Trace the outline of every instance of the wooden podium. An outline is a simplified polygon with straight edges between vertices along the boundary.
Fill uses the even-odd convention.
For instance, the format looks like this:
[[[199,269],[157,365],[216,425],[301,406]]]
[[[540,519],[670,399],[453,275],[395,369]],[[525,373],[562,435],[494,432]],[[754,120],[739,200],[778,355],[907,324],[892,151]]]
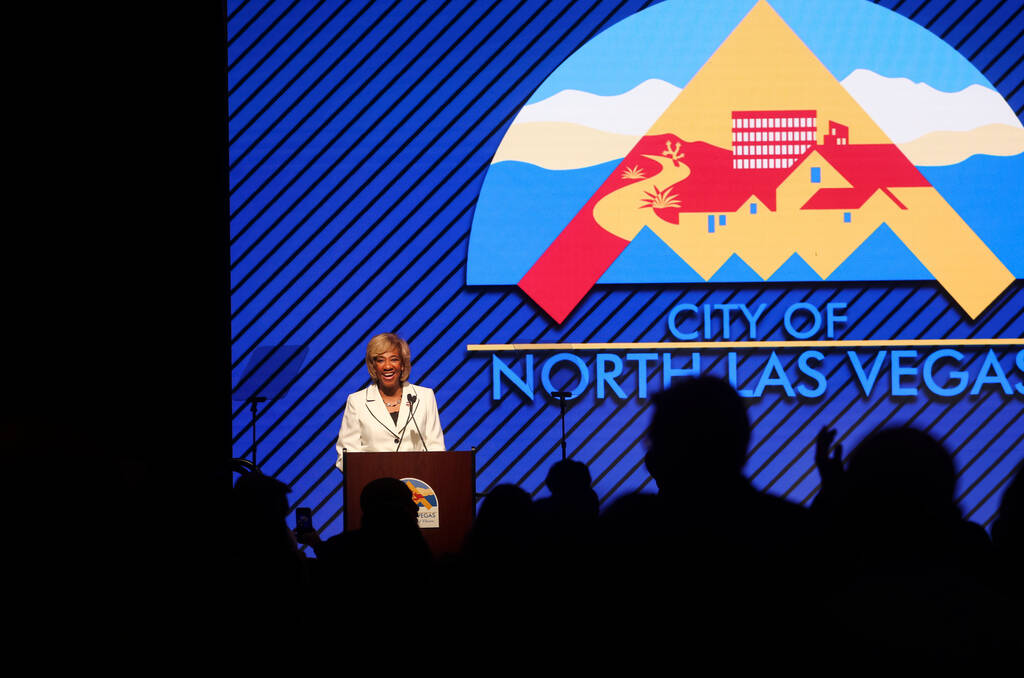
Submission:
[[[343,494],[345,503],[344,526],[345,531],[359,528],[362,517],[359,498],[366,484],[378,478],[387,477],[401,479],[412,478],[426,483],[434,492],[436,498],[439,527],[420,528],[435,556],[459,551],[473,522],[475,514],[475,459],[472,451],[443,451],[439,452],[345,452],[344,462]]]

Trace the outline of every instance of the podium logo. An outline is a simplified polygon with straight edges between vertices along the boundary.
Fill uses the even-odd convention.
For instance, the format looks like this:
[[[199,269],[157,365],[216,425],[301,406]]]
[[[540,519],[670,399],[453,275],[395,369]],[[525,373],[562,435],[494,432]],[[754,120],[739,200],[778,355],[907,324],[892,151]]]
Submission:
[[[497,150],[477,203],[469,246],[467,284],[515,284],[555,321],[561,324],[596,284],[935,280],[971,319],[976,317],[1024,271],[1020,218],[1024,205],[1024,126],[979,71],[937,37],[887,9],[858,0],[823,3],[736,0],[731,2],[668,2],[635,15],[592,39],[552,74],[519,113]]]
[[[412,494],[413,500],[418,508],[418,524],[420,528],[439,528],[439,507],[436,492],[425,482],[416,478],[402,478],[401,480],[409,489]]]

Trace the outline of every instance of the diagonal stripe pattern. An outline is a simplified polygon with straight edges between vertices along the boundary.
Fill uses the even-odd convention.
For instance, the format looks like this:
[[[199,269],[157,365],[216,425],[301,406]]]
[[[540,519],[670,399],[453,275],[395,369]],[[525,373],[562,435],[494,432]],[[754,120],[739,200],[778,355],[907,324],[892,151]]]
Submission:
[[[664,318],[675,304],[766,303],[771,310],[797,303],[847,303],[849,321],[835,338],[961,339],[1024,335],[1020,281],[1003,293],[977,323],[967,323],[936,284],[852,285],[597,287],[558,328],[515,288],[466,288],[465,263],[473,207],[493,154],[519,108],[559,64],[598,32],[654,3],[648,0],[550,1],[531,0],[369,1],[246,0],[228,3],[230,182],[233,382],[237,393],[259,391],[270,381],[287,382],[286,394],[263,405],[256,431],[258,458],[263,470],[292,485],[292,503],[314,507],[316,525],[329,534],[340,530],[343,507],[334,449],[346,395],[367,383],[361,356],[367,339],[380,331],[395,331],[408,339],[414,354],[413,379],[436,388],[449,447],[477,449],[478,492],[509,482],[541,495],[547,467],[561,457],[557,408],[540,397],[532,401],[507,388],[502,399],[491,399],[491,354],[466,352],[469,343],[671,342]],[[958,497],[965,514],[985,525],[992,520],[1007,480],[1024,458],[1023,400],[990,387],[964,397],[888,396],[885,382],[866,396],[843,350],[830,353],[819,367],[830,385],[822,398],[790,398],[776,388],[748,401],[754,432],[746,468],[756,485],[797,502],[811,502],[819,486],[813,463],[814,434],[824,425],[838,428],[847,447],[880,426],[906,423],[932,430],[954,455],[960,477]],[[1021,4],[1002,0],[888,0],[882,3],[942,38],[981,69],[1020,117],[1024,110]],[[648,399],[637,397],[641,375],[633,368],[621,381],[631,397],[596,399],[592,390],[568,407],[569,453],[589,465],[599,497],[606,503],[624,492],[655,489],[643,465]],[[736,386],[754,390],[770,351],[742,351],[735,363]],[[260,348],[306,346],[303,364],[276,363],[271,349],[256,380],[246,379]],[[234,456],[251,451],[251,416],[244,402],[233,403]],[[729,375],[728,351],[702,350],[702,372]],[[762,319],[762,339],[786,340],[780,310]],[[961,370],[977,375],[989,349],[965,349]],[[655,360],[643,376],[649,395],[664,385],[661,361]],[[776,351],[787,373],[798,374],[799,351]],[[992,347],[1000,364],[1013,366],[1016,347]],[[690,352],[672,349],[674,367],[689,366]],[[500,357],[521,373],[526,360],[513,352]],[[866,365],[877,351],[850,349]],[[594,355],[579,353],[593,371]]]

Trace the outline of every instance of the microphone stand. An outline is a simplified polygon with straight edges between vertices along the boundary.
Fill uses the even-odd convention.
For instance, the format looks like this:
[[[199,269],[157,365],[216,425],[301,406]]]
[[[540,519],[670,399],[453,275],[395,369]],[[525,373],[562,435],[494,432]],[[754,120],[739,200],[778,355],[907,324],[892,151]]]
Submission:
[[[549,395],[560,402],[560,414],[562,434],[561,440],[562,458],[563,462],[567,457],[567,445],[565,429],[565,422],[566,400],[571,396],[571,392],[565,391],[552,391]]]
[[[399,439],[397,441],[396,452],[400,451],[401,442],[404,438],[404,434],[407,429],[410,422],[414,423],[416,430],[419,431],[418,426],[413,415],[414,415],[413,406],[415,404],[417,397],[413,394],[407,394],[407,400],[409,408],[409,416],[405,424],[402,428]],[[422,433],[420,433],[421,437],[421,442],[423,442]]]
[[[252,465],[258,469],[256,454],[257,447],[256,434],[256,423],[258,416],[258,412],[257,403],[265,402],[268,398],[260,396],[253,396],[247,399],[247,401],[250,405],[250,411],[252,415],[251,420],[252,442]]]
[[[425,452],[429,451],[427,448],[426,443],[421,431],[418,426],[418,422],[415,420],[413,408],[417,400],[417,396],[413,394],[408,394],[407,397],[410,409],[410,418],[411,418],[416,430],[420,436],[421,442]]]

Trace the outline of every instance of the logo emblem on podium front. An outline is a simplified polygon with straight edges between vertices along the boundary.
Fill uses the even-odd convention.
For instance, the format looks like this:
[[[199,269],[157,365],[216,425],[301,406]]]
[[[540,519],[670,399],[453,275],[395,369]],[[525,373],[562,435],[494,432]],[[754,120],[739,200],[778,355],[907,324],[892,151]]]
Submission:
[[[400,480],[410,489],[413,499],[418,508],[418,524],[420,528],[439,528],[439,506],[436,494],[428,484],[418,478],[404,478]]]

